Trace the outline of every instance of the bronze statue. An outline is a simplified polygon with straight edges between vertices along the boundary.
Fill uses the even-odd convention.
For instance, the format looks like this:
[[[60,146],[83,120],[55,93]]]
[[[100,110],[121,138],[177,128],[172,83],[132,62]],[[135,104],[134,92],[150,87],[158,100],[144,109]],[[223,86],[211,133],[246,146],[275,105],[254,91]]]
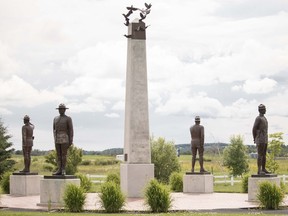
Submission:
[[[198,151],[199,157],[200,169],[200,173],[207,173],[203,166],[203,162],[204,144],[204,128],[201,124],[200,126],[200,118],[201,117],[197,116],[195,118],[195,125],[194,125],[190,127],[191,141],[192,159],[192,173],[194,173],[194,169],[196,160],[197,151]]]
[[[143,21],[150,12],[151,10],[152,5],[150,4],[145,3],[145,8],[142,9],[133,7],[133,5],[129,6],[131,7],[126,7],[128,11],[126,14],[121,14],[124,16],[125,20],[125,21],[124,25],[129,26],[130,20],[130,18],[129,18],[131,14],[136,11],[140,11],[140,17],[139,22],[142,23]],[[140,27],[134,30],[135,31],[145,31],[145,29],[149,26],[143,27],[145,28],[138,26]],[[131,38],[132,35],[123,35],[127,38]]]
[[[25,173],[29,173],[30,171],[31,158],[31,154],[33,143],[34,136],[33,135],[34,126],[31,122],[30,124],[30,117],[27,115],[25,115],[23,119],[24,123],[24,124],[22,127],[22,148],[24,159],[24,169],[18,172]]]
[[[266,108],[265,105],[261,104],[258,106],[259,116],[256,117],[252,131],[253,135],[254,143],[256,143],[258,156],[257,160],[258,174],[261,175],[266,174],[271,173],[267,171],[265,167],[266,165],[266,157],[268,141],[268,122],[265,116],[264,116],[266,112]]]
[[[55,143],[55,147],[57,155],[57,160],[58,170],[52,175],[66,175],[65,168],[66,168],[67,154],[68,148],[72,145],[73,141],[73,126],[71,117],[70,117],[66,115],[65,114],[66,109],[70,109],[65,106],[66,105],[61,103],[57,109],[58,109],[60,115],[54,118],[53,125],[53,131]]]

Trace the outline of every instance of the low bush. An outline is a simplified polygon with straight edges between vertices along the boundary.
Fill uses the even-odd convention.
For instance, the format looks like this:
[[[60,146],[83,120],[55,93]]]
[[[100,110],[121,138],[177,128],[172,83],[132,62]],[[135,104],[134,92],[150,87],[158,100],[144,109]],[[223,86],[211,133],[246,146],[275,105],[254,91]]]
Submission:
[[[53,166],[49,164],[44,164],[43,166],[43,170],[46,171],[52,172],[54,170],[54,166]]]
[[[2,192],[6,194],[9,194],[10,192],[10,175],[13,173],[9,172],[5,172],[3,175],[3,176],[0,183],[1,184]]]
[[[87,166],[91,165],[91,160],[84,160],[79,164],[82,165]]]
[[[179,192],[183,192],[183,178],[182,174],[181,174],[177,172],[173,172],[170,176],[169,180],[169,184],[172,191]]]
[[[260,206],[266,209],[279,209],[280,204],[283,202],[285,196],[285,192],[278,186],[274,183],[268,182],[269,181],[264,181],[260,183],[258,187],[259,191],[258,190],[257,198],[260,202]]]
[[[104,208],[107,213],[115,213],[120,212],[125,203],[125,197],[121,190],[119,185],[112,181],[108,181],[110,182],[106,182],[101,185],[100,193],[99,198],[100,196],[100,203],[102,208]]]
[[[81,212],[83,211],[86,197],[86,194],[85,194],[83,189],[80,187],[74,184],[68,184],[65,189],[63,197],[64,202],[66,210],[72,212]]]
[[[114,182],[118,185],[120,185],[120,175],[115,173],[109,173],[106,178],[106,182]]]
[[[149,206],[152,212],[167,212],[171,206],[172,204],[172,199],[171,197],[169,188],[165,185],[161,183],[159,183],[156,179],[152,179],[149,183],[145,189],[145,204]]]
[[[113,159],[96,159],[94,163],[94,165],[98,166],[102,166],[111,165],[118,164],[119,162],[119,160]]]
[[[76,176],[80,179],[80,186],[83,190],[85,192],[89,192],[91,190],[92,186],[92,182],[90,178],[85,175],[81,174],[77,174]]]
[[[248,185],[249,175],[244,175],[242,178],[241,187],[242,185],[242,192],[244,193],[248,193]]]

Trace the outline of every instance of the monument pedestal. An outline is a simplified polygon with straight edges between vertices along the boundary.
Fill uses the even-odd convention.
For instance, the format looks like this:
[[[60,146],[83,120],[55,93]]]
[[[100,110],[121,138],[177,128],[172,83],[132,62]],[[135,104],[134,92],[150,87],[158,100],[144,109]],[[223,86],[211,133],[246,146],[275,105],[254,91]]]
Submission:
[[[149,181],[154,178],[154,164],[121,164],[120,167],[120,176],[121,188],[123,192],[124,193],[125,193],[127,197],[133,198],[137,198],[145,196],[144,195],[144,190]]]
[[[66,175],[68,176],[45,176],[43,177],[45,178],[40,181],[40,203],[36,204],[39,206],[49,206],[60,207],[64,206],[63,196],[66,185],[70,184],[74,184],[78,186],[80,186],[80,178],[79,180],[76,176],[72,176]]]
[[[10,175],[10,194],[13,195],[18,196],[22,196],[39,195],[40,193],[40,180],[44,177],[37,174],[39,173],[12,173],[14,174]]]
[[[186,173],[183,178],[183,192],[186,193],[213,193],[213,175],[209,173]]]
[[[252,177],[249,177],[248,180],[248,201],[257,201],[257,196],[259,188],[258,187],[259,183],[264,182],[262,181],[267,181],[272,183],[276,183],[277,186],[280,186],[280,177],[276,177],[278,176],[274,174],[270,175],[272,174],[268,175],[252,175]]]

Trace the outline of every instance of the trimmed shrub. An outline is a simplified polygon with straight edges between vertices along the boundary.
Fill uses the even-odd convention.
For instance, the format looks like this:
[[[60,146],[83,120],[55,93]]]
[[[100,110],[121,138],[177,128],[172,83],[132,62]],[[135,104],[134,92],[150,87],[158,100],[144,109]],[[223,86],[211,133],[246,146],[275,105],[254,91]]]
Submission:
[[[84,160],[79,164],[82,165],[86,166],[91,165],[91,160]]]
[[[100,196],[100,203],[102,208],[104,208],[107,213],[115,213],[120,212],[125,203],[125,197],[121,190],[119,185],[113,181],[108,181],[110,182],[106,182],[101,185],[100,193],[99,198]]]
[[[0,183],[1,184],[2,192],[6,194],[9,194],[10,192],[10,175],[13,173],[9,172],[5,172],[3,175],[3,176]]]
[[[242,178],[242,183],[241,181],[242,185],[242,192],[244,193],[248,193],[248,182],[249,176],[248,175],[244,175]]]
[[[92,187],[92,182],[90,178],[89,179],[86,175],[80,174],[75,175],[80,179],[80,186],[83,190],[85,193],[90,191],[90,190]]]
[[[120,185],[120,175],[115,173],[109,173],[106,178],[106,182],[114,182],[118,185]]]
[[[81,212],[83,211],[86,197],[86,195],[81,187],[78,186],[74,184],[68,184],[65,189],[63,198],[65,206],[65,209],[71,212]]]
[[[94,165],[98,166],[96,165],[102,166],[111,165],[118,164],[119,162],[119,160],[113,159],[96,159],[94,163]]]
[[[257,198],[260,202],[260,206],[266,209],[279,209],[280,204],[283,202],[285,196],[285,192],[281,190],[281,188],[274,183],[268,182],[269,181],[264,181],[260,183],[258,187],[259,191],[258,190]]]
[[[145,204],[149,206],[152,212],[167,212],[171,206],[172,204],[172,199],[171,197],[169,188],[165,185],[161,183],[159,183],[156,179],[152,179],[147,186],[145,190]]]
[[[181,174],[177,172],[173,172],[170,176],[169,181],[170,187],[172,191],[179,192],[183,192],[183,178],[182,174]]]

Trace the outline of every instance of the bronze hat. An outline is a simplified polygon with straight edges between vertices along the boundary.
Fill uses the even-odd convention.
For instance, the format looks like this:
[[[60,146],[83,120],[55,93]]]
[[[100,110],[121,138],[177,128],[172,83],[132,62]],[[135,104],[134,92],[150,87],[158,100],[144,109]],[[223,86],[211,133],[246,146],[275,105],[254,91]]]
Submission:
[[[62,104],[59,104],[58,108],[55,109],[70,109],[66,107],[64,103],[60,103]]]
[[[196,116],[195,119],[195,121],[200,121],[200,116]]]

